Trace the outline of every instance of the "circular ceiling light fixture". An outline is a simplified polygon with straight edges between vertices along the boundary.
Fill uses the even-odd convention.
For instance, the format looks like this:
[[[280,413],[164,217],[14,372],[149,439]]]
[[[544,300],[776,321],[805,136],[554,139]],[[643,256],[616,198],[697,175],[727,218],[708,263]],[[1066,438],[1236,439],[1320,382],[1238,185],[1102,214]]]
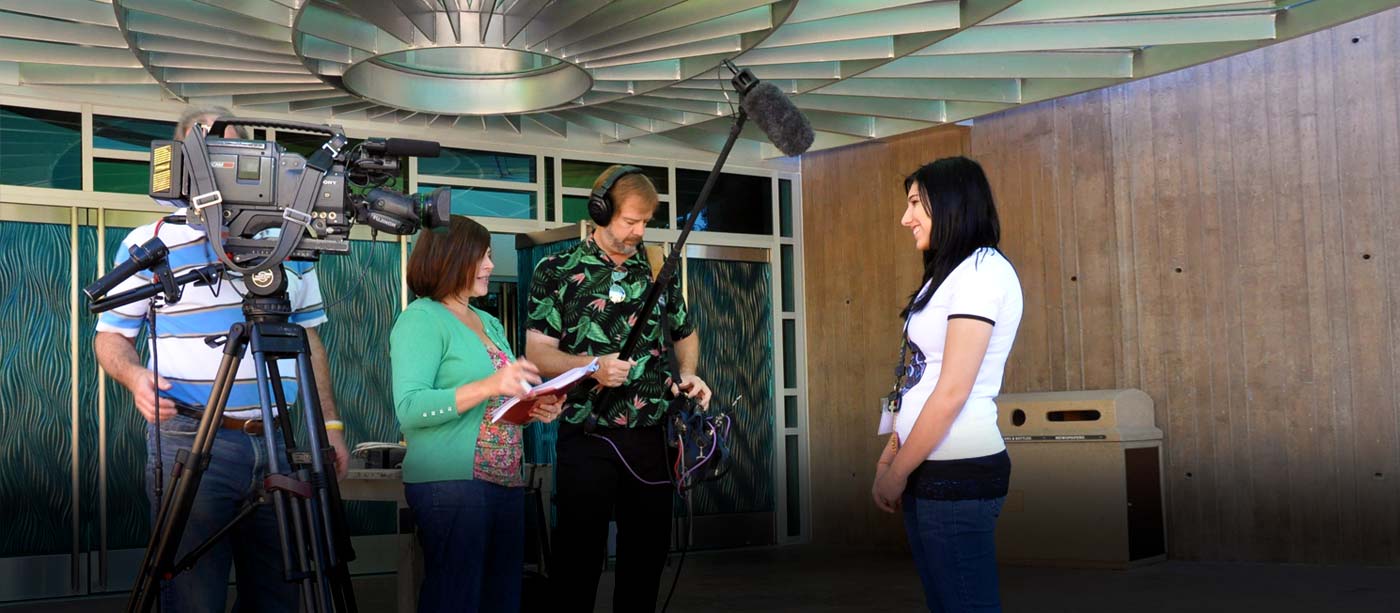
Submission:
[[[516,49],[473,46],[409,48],[371,57],[347,67],[342,76],[343,87],[351,93],[376,103],[424,113],[463,115],[482,115],[524,113],[562,106],[589,92],[594,80],[587,71],[570,62],[545,54]]]

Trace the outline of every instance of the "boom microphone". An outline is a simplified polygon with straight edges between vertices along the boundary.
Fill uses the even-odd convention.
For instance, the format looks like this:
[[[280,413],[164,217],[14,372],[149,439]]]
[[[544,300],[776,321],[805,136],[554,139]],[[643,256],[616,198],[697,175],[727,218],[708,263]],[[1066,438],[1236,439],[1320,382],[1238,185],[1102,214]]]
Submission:
[[[785,94],[776,86],[768,82],[759,82],[742,96],[741,105],[758,126],[768,137],[771,142],[786,156],[795,156],[804,152],[813,144],[814,132],[808,120]]]

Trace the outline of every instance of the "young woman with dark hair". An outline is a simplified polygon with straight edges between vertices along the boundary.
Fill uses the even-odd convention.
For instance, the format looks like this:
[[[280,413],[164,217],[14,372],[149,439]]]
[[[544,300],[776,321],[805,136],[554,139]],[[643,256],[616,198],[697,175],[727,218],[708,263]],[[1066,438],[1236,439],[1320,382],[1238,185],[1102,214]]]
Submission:
[[[1022,312],[1022,294],[1015,270],[999,249],[1000,227],[989,184],[980,166],[967,157],[943,158],[921,167],[906,179],[907,206],[900,224],[909,229],[924,262],[922,281],[902,313],[905,323],[904,339],[912,358],[904,368],[892,436],[877,463],[872,495],[877,506],[890,513],[901,509],[930,612],[1000,611],[993,528],[1007,492],[1011,465],[998,427],[995,397],[1000,390],[1005,362],[1013,344]]]

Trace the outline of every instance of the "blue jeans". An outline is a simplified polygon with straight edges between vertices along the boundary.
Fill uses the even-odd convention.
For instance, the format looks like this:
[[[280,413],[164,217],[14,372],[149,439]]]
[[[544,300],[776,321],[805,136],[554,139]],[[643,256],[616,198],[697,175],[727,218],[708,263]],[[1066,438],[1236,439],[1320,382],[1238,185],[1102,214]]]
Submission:
[[[515,612],[520,611],[523,576],[525,530],[524,513],[524,489],[477,480],[455,480],[405,484],[405,495],[416,523],[423,552],[425,572],[419,594],[418,611],[426,613],[443,611]]]
[[[161,604],[163,613],[224,613],[230,567],[236,571],[237,596],[234,611],[295,612],[299,605],[298,585],[285,582],[275,512],[272,505],[263,505],[200,558],[194,567],[162,585]],[[267,469],[267,452],[264,439],[238,431],[220,428],[211,449],[211,459],[199,486],[175,558],[176,562],[236,516],[246,500],[257,496]],[[161,422],[161,453],[163,458],[164,496],[172,495],[169,485],[178,450],[191,448],[198,422],[191,417],[178,416]],[[147,484],[153,522],[159,508],[154,499],[155,427],[148,426]],[[275,433],[280,464],[287,465],[281,432]]]
[[[937,500],[916,498],[906,493],[902,500],[906,530],[930,611],[937,613],[956,613],[969,612],[988,613],[1001,611],[995,550],[994,527],[1005,498],[973,500]]]

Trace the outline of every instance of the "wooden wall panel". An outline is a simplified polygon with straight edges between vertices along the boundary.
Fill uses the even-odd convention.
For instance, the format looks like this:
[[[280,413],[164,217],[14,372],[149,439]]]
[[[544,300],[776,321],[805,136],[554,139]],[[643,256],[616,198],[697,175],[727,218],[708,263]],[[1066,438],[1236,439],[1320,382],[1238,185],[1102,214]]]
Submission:
[[[1120,386],[1142,388],[1152,396],[1165,437],[1169,547],[1181,559],[1400,563],[1400,391],[1400,371],[1400,127],[1400,11],[1394,11],[1204,66],[979,119],[972,130],[971,153],[989,170],[1007,231],[1004,247],[1021,274],[1027,305],[1022,331],[1007,370],[1006,391],[1070,390]]]
[[[874,435],[878,417],[878,400],[889,392],[899,348],[900,321],[897,313],[920,280],[921,263],[909,232],[899,224],[905,205],[903,178],[922,164],[940,157],[963,154],[967,148],[967,128],[952,126],[867,144],[803,156],[803,213],[809,380],[809,431],[811,438],[812,533],[814,542],[852,546],[890,546],[904,543],[901,518],[878,511],[869,498],[873,468],[884,439]]]
[[[1004,248],[1020,273],[1027,306],[1003,387],[1009,392],[1135,387],[1152,395],[1164,440],[1170,554],[1181,559],[1400,564],[1400,225],[1400,10],[1392,10],[1320,33],[1171,74],[978,118],[965,143],[939,130],[803,158],[809,326],[814,539],[820,543],[903,542],[896,525],[869,506],[870,468],[880,441],[865,435],[873,426],[872,402],[887,389],[898,329],[894,314],[917,277],[917,263],[897,227],[900,177],[923,161],[965,150],[987,168],[1001,212]]]

